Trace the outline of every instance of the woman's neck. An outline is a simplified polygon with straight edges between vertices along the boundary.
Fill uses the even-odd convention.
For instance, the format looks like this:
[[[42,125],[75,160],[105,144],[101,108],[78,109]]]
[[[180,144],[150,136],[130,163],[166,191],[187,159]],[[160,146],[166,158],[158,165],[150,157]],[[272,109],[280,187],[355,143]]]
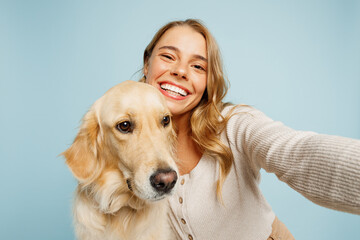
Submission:
[[[187,114],[173,116],[172,118],[173,124],[174,122],[176,132],[178,136],[189,135],[187,134],[191,132],[190,119],[190,113],[185,113]]]
[[[193,139],[191,135],[190,114],[185,115],[172,117],[176,128],[177,136],[177,156],[179,160],[178,167],[181,175],[187,174],[197,165],[200,160],[202,153],[198,145]]]

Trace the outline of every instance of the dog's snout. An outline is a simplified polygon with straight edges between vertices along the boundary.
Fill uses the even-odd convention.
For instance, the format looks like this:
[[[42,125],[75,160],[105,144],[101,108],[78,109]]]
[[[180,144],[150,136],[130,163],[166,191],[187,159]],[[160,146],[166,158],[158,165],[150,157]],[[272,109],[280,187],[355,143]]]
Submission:
[[[172,170],[168,169],[170,170],[159,170],[154,173],[150,178],[150,182],[152,186],[156,189],[157,192],[162,193],[168,193],[175,185],[178,177],[176,171]]]

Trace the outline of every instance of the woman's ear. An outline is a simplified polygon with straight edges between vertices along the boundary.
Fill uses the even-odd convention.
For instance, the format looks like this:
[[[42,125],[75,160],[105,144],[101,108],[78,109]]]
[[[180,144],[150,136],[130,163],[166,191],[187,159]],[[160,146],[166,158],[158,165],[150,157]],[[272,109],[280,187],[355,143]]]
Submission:
[[[148,72],[147,67],[147,65],[144,65],[143,74],[146,79],[146,77]]]
[[[146,60],[145,60],[143,69],[143,73],[145,77],[145,79],[148,73],[149,61],[148,59]]]
[[[61,154],[66,158],[66,163],[69,167],[75,177],[81,182],[85,182],[89,181],[94,177],[96,173],[100,163],[98,157],[98,144],[97,140],[100,128],[97,118],[94,111],[90,110],[83,118],[83,122],[81,126],[78,134],[75,139],[73,143],[66,151]]]

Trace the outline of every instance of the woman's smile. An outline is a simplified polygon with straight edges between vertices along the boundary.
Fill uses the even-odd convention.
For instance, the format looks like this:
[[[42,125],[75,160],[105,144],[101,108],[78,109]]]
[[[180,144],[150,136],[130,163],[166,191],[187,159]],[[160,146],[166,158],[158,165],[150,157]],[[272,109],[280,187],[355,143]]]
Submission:
[[[176,100],[182,100],[186,98],[189,94],[189,90],[175,84],[168,82],[163,82],[159,84],[160,88],[160,91],[166,96],[172,98]]]

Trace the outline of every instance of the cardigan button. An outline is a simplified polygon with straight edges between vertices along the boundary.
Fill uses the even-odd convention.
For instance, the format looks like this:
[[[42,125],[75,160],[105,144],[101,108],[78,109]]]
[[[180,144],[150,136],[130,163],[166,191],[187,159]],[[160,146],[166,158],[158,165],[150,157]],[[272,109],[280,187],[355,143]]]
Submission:
[[[179,199],[179,203],[182,204],[183,202],[183,198],[181,196]]]
[[[191,236],[189,233],[188,238],[189,240],[193,240],[192,234]]]
[[[180,185],[184,185],[185,181],[185,179],[182,179],[180,183],[182,184]]]
[[[181,221],[185,226],[186,223],[185,219],[183,219],[182,217]]]

